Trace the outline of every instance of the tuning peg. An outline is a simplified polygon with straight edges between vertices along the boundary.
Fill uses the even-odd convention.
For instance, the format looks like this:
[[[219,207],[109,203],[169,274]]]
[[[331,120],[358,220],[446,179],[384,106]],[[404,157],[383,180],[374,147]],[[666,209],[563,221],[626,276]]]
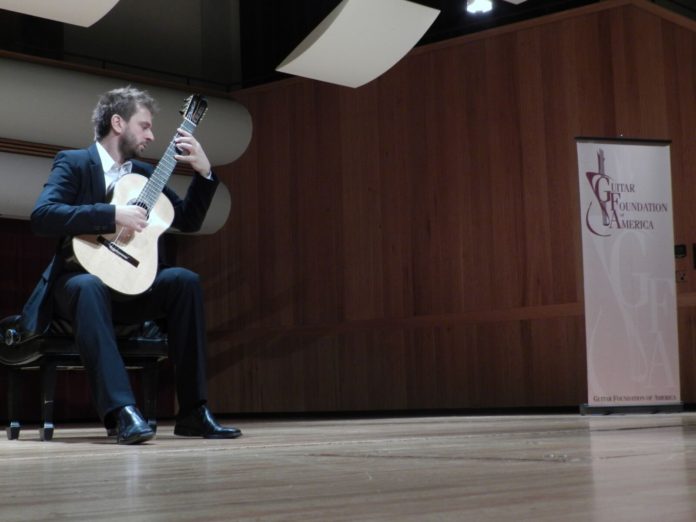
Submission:
[[[184,101],[184,102],[182,106],[179,111],[182,115],[186,113],[188,110],[192,102],[193,98],[194,95],[189,95]]]

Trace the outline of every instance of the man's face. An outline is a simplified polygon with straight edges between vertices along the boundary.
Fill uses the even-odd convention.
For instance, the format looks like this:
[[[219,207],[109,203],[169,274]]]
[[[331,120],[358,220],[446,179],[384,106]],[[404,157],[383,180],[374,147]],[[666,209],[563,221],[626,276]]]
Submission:
[[[148,109],[139,106],[137,110],[126,124],[123,131],[119,137],[119,148],[122,155],[125,159],[136,157],[140,157],[149,144],[154,140],[154,135],[152,131],[152,115]]]

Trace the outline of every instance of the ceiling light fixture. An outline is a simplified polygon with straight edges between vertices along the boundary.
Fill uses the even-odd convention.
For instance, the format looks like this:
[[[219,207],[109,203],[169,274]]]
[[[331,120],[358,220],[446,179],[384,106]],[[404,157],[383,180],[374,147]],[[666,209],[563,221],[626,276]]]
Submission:
[[[492,4],[492,0],[467,0],[467,5],[466,10],[470,13],[485,13],[491,11],[493,6]]]

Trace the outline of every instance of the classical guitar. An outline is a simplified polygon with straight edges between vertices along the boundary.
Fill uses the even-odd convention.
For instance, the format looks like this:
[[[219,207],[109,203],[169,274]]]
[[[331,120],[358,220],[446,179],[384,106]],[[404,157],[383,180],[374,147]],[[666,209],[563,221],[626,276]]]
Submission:
[[[156,275],[158,263],[158,239],[170,226],[174,217],[174,209],[168,198],[162,193],[176,165],[174,156],[178,153],[175,143],[175,134],[150,177],[134,173],[123,175],[115,185],[111,202],[116,205],[139,205],[147,211],[148,225],[143,231],[135,233],[129,239],[125,239],[119,226],[113,234],[75,236],[72,240],[73,251],[78,262],[86,271],[100,278],[106,285],[122,294],[133,295],[145,292],[152,284]],[[192,134],[207,110],[207,101],[201,96],[196,94],[189,97],[181,111],[184,116],[183,122],[180,127]]]

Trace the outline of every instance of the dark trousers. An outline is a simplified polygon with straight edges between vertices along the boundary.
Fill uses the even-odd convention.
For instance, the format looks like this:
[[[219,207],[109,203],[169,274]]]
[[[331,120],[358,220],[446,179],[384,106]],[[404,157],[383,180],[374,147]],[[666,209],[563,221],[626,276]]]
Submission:
[[[76,340],[100,417],[104,420],[109,413],[123,406],[136,404],[124,364],[118,351],[113,327],[114,323],[135,323],[153,319],[166,319],[169,355],[174,364],[179,411],[184,413],[207,400],[206,377],[206,340],[202,294],[198,274],[182,268],[165,268],[158,273],[150,290],[138,296],[114,299],[113,292],[94,275],[78,272],[65,273],[57,279],[53,288],[56,314],[72,322]]]

